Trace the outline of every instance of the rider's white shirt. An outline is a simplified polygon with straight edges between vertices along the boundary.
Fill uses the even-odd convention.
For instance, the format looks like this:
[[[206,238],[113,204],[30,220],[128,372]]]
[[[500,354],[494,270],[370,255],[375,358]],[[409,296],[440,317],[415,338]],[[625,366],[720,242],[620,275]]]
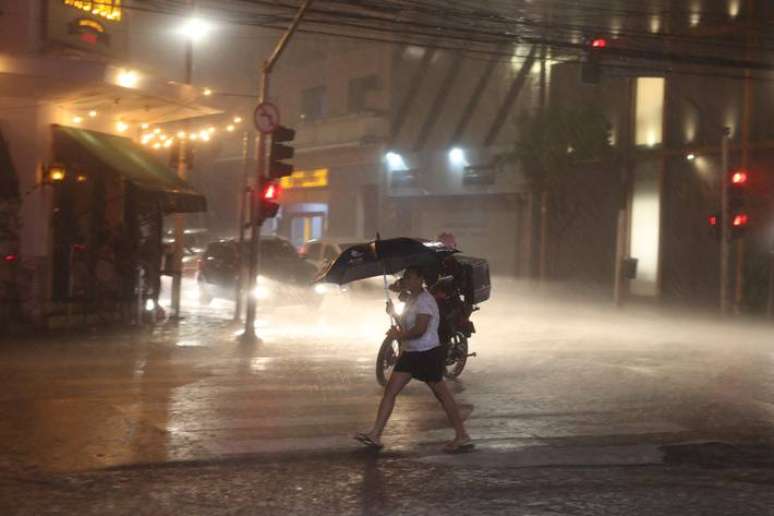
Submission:
[[[440,345],[438,334],[438,330],[440,318],[438,306],[433,296],[424,290],[415,298],[407,300],[401,319],[403,326],[406,330],[410,330],[415,326],[417,315],[420,314],[430,315],[431,318],[424,334],[420,337],[413,339],[404,341],[403,348],[407,351],[427,351]]]

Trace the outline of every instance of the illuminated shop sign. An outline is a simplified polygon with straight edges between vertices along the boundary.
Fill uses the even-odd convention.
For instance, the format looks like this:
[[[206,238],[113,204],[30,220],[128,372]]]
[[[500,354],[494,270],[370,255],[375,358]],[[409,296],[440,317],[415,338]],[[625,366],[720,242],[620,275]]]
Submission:
[[[121,0],[62,0],[64,4],[110,21],[121,21],[123,12],[122,14]]]
[[[87,18],[81,18],[71,22],[71,32],[78,35],[80,40],[91,45],[95,45],[100,42],[108,46],[109,42],[109,36],[106,32],[105,28],[102,24],[95,20]]]
[[[128,38],[128,28],[126,24],[131,21],[124,11],[126,4],[120,0],[48,0],[46,22],[43,37],[47,49],[57,49],[66,48],[93,54],[97,54],[119,60],[127,58]]]
[[[314,188],[328,187],[328,169],[314,169],[316,170],[304,171],[296,170],[289,176],[281,178],[281,186],[283,189]]]

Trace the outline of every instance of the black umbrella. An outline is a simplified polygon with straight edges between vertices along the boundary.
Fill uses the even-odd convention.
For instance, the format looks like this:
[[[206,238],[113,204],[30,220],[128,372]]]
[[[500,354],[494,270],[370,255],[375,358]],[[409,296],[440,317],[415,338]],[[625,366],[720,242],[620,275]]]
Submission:
[[[369,243],[352,246],[344,251],[324,270],[317,277],[316,282],[333,283],[343,285],[358,280],[390,274],[395,274],[409,267],[416,266],[428,269],[437,269],[442,259],[458,251],[443,245],[442,243],[408,238],[378,239]]]

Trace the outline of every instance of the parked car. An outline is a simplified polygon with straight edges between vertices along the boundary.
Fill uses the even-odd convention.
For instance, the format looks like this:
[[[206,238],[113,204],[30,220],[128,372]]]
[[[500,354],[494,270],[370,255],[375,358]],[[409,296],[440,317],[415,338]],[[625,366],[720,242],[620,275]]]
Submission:
[[[182,268],[183,275],[189,277],[195,275],[198,260],[202,253],[205,249],[207,244],[212,238],[207,229],[201,228],[188,228],[184,230],[183,247]],[[163,269],[166,271],[172,271],[172,262],[174,255],[175,233],[175,229],[169,229],[165,233],[162,239],[162,244],[165,260]]]
[[[300,253],[301,256],[317,267],[318,272],[329,267],[332,262],[344,251],[350,247],[365,243],[363,240],[359,241],[355,238],[327,238],[307,241],[301,248]],[[382,294],[384,287],[384,280],[381,277],[377,278],[371,278],[351,283],[338,290],[341,292],[355,292],[359,294]],[[387,282],[393,282],[396,278],[389,276]]]
[[[301,248],[300,255],[307,260],[315,265],[319,270],[328,266],[345,250],[353,246],[363,242],[359,242],[355,239],[321,239],[307,241]]]
[[[259,273],[254,291],[249,294],[261,301],[263,306],[283,306],[294,305],[319,306],[328,287],[312,284],[317,270],[314,265],[301,258],[289,241],[276,237],[262,237],[260,242],[259,263]],[[200,303],[209,304],[214,298],[234,299],[237,280],[239,243],[235,240],[222,240],[208,244],[200,259],[197,279]],[[249,242],[245,242],[242,251],[246,258],[249,253]],[[247,258],[243,263],[244,270],[247,270]]]

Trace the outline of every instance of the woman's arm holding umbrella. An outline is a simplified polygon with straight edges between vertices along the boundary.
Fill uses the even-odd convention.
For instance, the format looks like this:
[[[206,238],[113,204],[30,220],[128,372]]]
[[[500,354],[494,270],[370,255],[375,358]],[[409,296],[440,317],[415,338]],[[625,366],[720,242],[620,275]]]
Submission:
[[[391,327],[387,334],[387,335],[400,341],[418,338],[425,334],[431,320],[431,315],[427,314],[417,314],[414,326],[411,328],[403,329],[398,326]]]

